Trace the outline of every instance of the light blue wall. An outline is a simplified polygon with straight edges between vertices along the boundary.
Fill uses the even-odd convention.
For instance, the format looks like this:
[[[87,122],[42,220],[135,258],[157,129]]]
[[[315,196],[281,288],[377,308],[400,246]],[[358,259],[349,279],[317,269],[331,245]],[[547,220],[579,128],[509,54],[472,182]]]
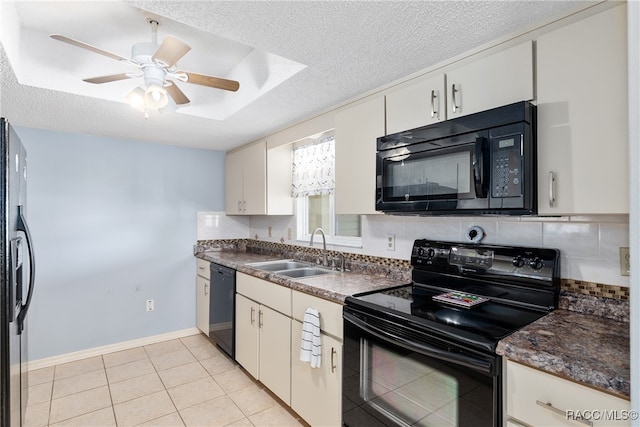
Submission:
[[[192,249],[196,241],[196,211],[224,211],[224,153],[220,152],[24,128],[17,128],[17,132],[28,151],[28,218],[35,245],[37,272],[33,304],[29,314],[29,359],[33,360],[128,340],[195,327],[195,260]],[[146,299],[155,299],[155,311],[145,312]]]

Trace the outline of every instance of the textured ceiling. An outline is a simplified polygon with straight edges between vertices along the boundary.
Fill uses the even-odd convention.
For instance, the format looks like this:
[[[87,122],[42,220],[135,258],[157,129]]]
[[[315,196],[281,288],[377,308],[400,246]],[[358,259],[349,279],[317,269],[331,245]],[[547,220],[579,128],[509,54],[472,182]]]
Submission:
[[[72,68],[56,69],[45,60],[40,61],[42,67],[52,67],[48,75],[52,89],[36,88],[20,77],[29,73],[8,60],[15,54],[7,44],[0,52],[0,68],[2,83],[0,94],[1,111],[14,125],[222,150],[226,150],[269,134],[327,110],[336,105],[488,42],[585,5],[583,1],[219,1],[173,1],[131,0],[127,2],[134,17],[153,16],[160,19],[159,41],[162,37],[163,19],[169,29],[180,30],[179,38],[194,47],[202,45],[202,52],[212,40],[225,39],[298,62],[306,67],[224,120],[215,120],[183,114],[153,114],[147,119],[139,112],[120,102],[64,92]],[[128,57],[132,34],[117,36],[127,28],[122,19],[105,12],[101,21],[91,22],[74,17],[74,10],[79,10],[81,2],[53,2],[62,13],[50,13],[45,17],[37,16],[38,2],[28,1],[31,13],[24,23],[9,22],[10,26],[23,25],[41,26],[40,38],[29,42],[42,43],[39,53],[52,54],[48,33],[58,26],[58,32]],[[225,73],[209,55],[200,55],[195,48],[189,54],[189,70],[206,74]],[[107,58],[77,49],[85,61],[108,62]],[[94,3],[106,11],[124,5],[115,2]],[[32,49],[21,49],[20,55],[33,54]]]

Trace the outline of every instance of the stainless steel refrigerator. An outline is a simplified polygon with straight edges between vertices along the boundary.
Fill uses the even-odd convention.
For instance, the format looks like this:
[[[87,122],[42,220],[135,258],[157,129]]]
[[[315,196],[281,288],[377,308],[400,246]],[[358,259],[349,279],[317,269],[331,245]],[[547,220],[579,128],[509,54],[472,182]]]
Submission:
[[[16,427],[24,424],[27,401],[28,380],[26,367],[27,357],[27,313],[33,295],[35,272],[34,256],[31,236],[26,221],[26,200],[27,166],[26,151],[15,132],[4,118],[0,118],[0,150],[2,161],[0,167],[0,186],[2,193],[0,208],[1,233],[0,242],[0,266],[1,270],[0,301],[0,425],[4,427]]]

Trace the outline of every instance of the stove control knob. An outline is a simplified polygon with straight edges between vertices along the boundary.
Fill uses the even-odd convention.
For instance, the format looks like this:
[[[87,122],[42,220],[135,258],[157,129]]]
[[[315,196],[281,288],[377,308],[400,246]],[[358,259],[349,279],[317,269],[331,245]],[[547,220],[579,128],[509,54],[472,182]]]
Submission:
[[[523,256],[518,255],[512,259],[512,265],[518,268],[522,267],[524,265],[524,261],[522,257]]]
[[[429,248],[427,251],[427,255],[429,258],[433,258],[435,255],[435,250],[433,248]]]
[[[542,268],[543,264],[542,260],[540,258],[536,257],[529,260],[529,266],[534,269],[537,270],[541,268]]]

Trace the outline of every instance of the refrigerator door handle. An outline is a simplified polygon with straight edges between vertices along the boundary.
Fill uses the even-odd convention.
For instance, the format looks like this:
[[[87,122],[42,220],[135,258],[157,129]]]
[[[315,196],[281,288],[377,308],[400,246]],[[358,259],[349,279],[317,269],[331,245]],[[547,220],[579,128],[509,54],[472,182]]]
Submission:
[[[21,334],[28,309],[32,299],[35,281],[35,259],[31,236],[24,215],[24,206],[20,205],[18,207],[18,214],[17,229],[25,234],[27,243],[27,247],[29,255],[30,270],[29,285],[27,298],[25,303],[22,304],[21,310],[18,316],[18,333]]]
[[[8,314],[9,323],[15,321],[16,300],[17,282],[18,254],[20,237],[15,239],[11,239],[10,244],[9,263],[10,267],[9,272],[10,276],[7,284],[8,288],[6,291],[7,299],[7,305],[6,309]]]

